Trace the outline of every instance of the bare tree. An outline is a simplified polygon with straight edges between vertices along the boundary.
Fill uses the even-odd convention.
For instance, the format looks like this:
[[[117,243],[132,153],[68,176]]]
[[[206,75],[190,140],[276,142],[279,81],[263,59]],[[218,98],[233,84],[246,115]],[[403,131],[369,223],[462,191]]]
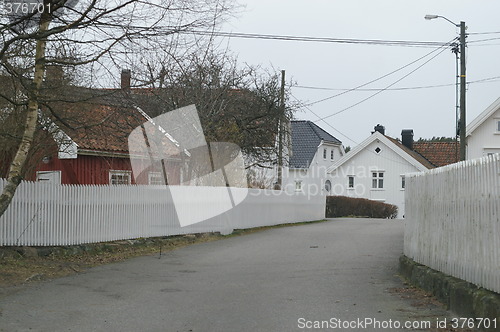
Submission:
[[[152,1],[130,0],[39,0],[27,1],[5,0],[4,8],[0,9],[8,15],[0,16],[0,73],[2,77],[0,91],[1,108],[0,121],[13,116],[17,113],[21,126],[12,126],[11,132],[4,133],[3,137],[10,137],[9,143],[14,152],[13,156],[9,161],[6,183],[0,196],[0,216],[4,213],[11,201],[26,171],[26,166],[31,157],[35,155],[34,142],[40,113],[48,112],[57,119],[56,108],[50,106],[62,98],[57,92],[57,86],[47,84],[46,77],[47,68],[65,68],[62,74],[68,76],[80,67],[79,75],[73,75],[73,81],[83,85],[89,81],[91,87],[108,86],[113,82],[114,68],[130,67],[145,54],[161,49],[169,49],[173,57],[198,41],[192,35],[179,33],[199,28],[214,27],[230,14],[233,6],[230,0],[160,0]],[[59,87],[65,87],[60,81]]]
[[[238,145],[247,157],[247,167],[258,165],[271,167],[276,164],[278,127],[279,119],[289,121],[298,107],[289,100],[290,84],[286,89],[286,104],[285,115],[280,107],[280,77],[278,73],[247,65],[239,65],[236,59],[226,51],[209,50],[201,54],[193,54],[182,61],[144,61],[146,70],[142,75],[142,84],[152,87],[152,91],[161,102],[162,107],[155,116],[174,109],[191,104],[196,104],[207,141],[230,142]]]

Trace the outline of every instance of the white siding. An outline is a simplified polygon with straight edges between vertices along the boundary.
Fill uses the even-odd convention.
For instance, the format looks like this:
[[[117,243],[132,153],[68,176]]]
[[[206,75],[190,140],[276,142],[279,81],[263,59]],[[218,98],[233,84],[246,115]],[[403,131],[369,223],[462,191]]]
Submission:
[[[302,181],[302,191],[307,194],[313,195],[320,194],[324,195],[327,194],[325,190],[325,182],[327,179],[327,169],[332,166],[334,162],[340,160],[342,153],[341,146],[330,144],[321,144],[318,148],[312,160],[309,169],[290,169],[286,168],[283,173],[283,189],[288,192],[292,192],[295,191],[295,181]],[[323,150],[327,148],[327,159],[323,158]],[[334,150],[334,160],[331,160],[331,151]]]
[[[473,159],[482,157],[488,154],[488,152],[500,152],[500,132],[498,132],[497,122],[500,121],[500,109],[498,109],[469,135],[467,139],[467,159]]]

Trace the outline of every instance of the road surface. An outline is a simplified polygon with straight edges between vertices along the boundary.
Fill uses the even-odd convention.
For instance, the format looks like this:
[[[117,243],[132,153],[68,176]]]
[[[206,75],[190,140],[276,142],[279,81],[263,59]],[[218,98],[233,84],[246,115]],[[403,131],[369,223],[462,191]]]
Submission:
[[[396,275],[398,260],[403,248],[403,222],[399,220],[337,219],[321,223],[273,229],[214,242],[192,245],[161,255],[146,256],[91,269],[84,273],[37,284],[0,299],[0,331],[184,331],[202,332],[211,331],[385,331],[395,324],[423,324],[446,318],[450,314],[441,309],[415,306],[412,299],[405,299],[395,290],[404,286]],[[402,326],[395,331],[410,331]]]

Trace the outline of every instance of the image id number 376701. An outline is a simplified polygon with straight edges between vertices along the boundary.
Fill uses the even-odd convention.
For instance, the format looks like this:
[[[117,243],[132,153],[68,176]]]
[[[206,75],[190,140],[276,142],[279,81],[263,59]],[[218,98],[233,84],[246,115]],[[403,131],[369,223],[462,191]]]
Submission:
[[[20,1],[22,0],[14,1],[10,1],[0,0],[0,13],[4,15],[9,15],[14,14],[20,16],[34,14],[41,14],[45,12],[51,12],[52,8],[52,4],[50,3],[44,4],[44,2],[40,0],[38,1]]]
[[[492,328],[497,329],[497,318],[492,319],[488,318],[450,318],[450,324],[451,328],[456,329],[462,329],[466,328],[475,329],[473,328],[480,329],[488,329]]]

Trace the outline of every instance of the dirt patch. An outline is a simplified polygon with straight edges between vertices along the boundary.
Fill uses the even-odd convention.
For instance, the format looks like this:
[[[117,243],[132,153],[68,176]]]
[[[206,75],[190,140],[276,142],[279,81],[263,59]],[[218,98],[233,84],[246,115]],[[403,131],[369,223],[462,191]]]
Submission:
[[[437,308],[444,310],[447,310],[445,305],[430,293],[418,288],[414,287],[408,285],[406,281],[402,283],[406,286],[405,287],[399,288],[392,288],[388,289],[389,293],[397,295],[402,298],[407,299],[411,301],[411,305],[416,308],[421,309],[425,312],[433,312]],[[452,321],[447,321],[447,328],[432,328],[427,331],[434,332],[476,332],[479,330],[473,329],[468,329],[452,328]],[[426,321],[429,317],[426,315],[423,317],[412,317],[416,319],[422,318]]]

